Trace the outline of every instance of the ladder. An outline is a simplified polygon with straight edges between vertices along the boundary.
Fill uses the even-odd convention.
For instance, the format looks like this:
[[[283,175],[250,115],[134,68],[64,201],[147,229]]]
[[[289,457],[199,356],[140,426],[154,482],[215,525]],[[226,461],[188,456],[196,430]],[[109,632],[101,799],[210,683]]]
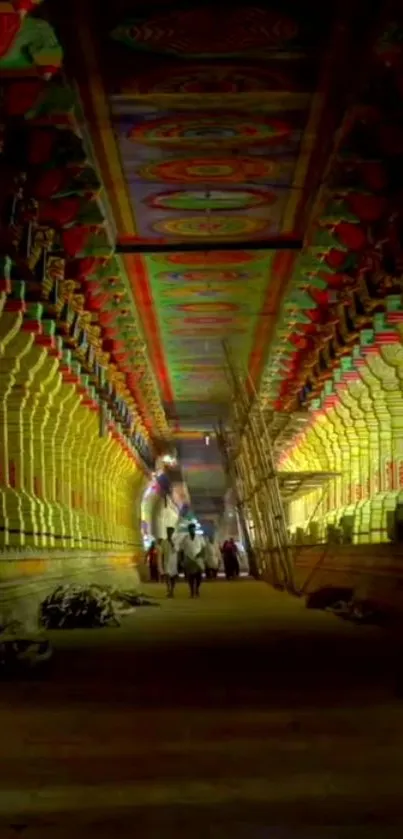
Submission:
[[[270,577],[273,585],[283,587],[295,592],[293,552],[289,542],[285,512],[275,465],[269,425],[260,406],[254,386],[249,376],[242,376],[234,363],[229,347],[224,342],[224,352],[227,376],[232,394],[232,429],[220,428],[219,441],[227,472],[247,524],[253,549],[261,575]]]

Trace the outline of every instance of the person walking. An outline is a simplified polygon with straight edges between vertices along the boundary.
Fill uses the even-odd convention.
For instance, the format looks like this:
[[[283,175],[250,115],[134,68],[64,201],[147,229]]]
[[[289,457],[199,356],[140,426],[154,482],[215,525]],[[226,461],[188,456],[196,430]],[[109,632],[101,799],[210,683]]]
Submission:
[[[155,540],[153,540],[150,546],[146,557],[149,567],[150,582],[159,582],[158,552],[157,545]]]
[[[230,541],[232,552],[232,570],[234,578],[239,578],[240,573],[239,552],[236,544],[233,538],[231,538]]]
[[[162,544],[162,566],[167,588],[167,595],[169,598],[173,598],[176,584],[178,577],[178,552],[174,540],[174,533],[175,531],[173,527],[167,527],[167,537]]]
[[[158,579],[160,582],[164,574],[163,573],[163,539],[159,538],[156,545],[157,557]]]
[[[205,566],[204,557],[205,544],[203,538],[197,534],[195,524],[191,523],[188,527],[188,533],[184,538],[181,544],[181,550],[183,553],[184,572],[189,586],[191,598],[199,597],[203,571]]]
[[[206,576],[207,579],[216,579],[218,571],[220,558],[219,553],[219,549],[212,536],[206,543],[205,548],[205,554]]]
[[[228,581],[239,576],[239,565],[237,548],[233,538],[225,541],[222,548],[222,553],[224,564],[225,574]]]

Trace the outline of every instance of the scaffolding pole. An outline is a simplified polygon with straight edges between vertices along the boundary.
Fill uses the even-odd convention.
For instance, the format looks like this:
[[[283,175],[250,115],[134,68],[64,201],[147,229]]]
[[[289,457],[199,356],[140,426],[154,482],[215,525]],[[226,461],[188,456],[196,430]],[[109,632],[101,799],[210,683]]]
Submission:
[[[231,430],[220,430],[220,441],[229,477],[247,523],[253,550],[261,574],[267,575],[267,563],[269,563],[269,573],[273,585],[283,587],[296,592],[294,572],[293,550],[289,542],[285,512],[275,465],[270,433],[263,412],[260,408],[253,383],[250,378],[240,375],[233,361],[228,347],[224,342],[224,351],[227,375],[232,393],[233,421]]]
[[[259,572],[251,542],[250,536],[245,517],[245,508],[240,485],[236,471],[235,463],[229,455],[231,448],[221,421],[219,427],[216,431],[216,436],[223,460],[224,467],[230,484],[233,491],[238,518],[248,559],[250,572],[252,576],[259,577]]]

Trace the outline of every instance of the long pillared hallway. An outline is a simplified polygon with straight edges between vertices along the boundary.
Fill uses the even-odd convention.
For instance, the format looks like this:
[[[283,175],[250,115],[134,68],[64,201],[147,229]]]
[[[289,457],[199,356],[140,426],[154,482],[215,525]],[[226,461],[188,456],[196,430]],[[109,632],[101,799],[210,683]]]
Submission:
[[[118,839],[132,836],[150,839],[385,839],[402,835],[403,703],[403,0],[47,0],[0,1],[0,839]],[[207,576],[200,599],[191,599],[183,580],[170,600],[159,578],[184,570],[196,587],[202,568]],[[239,559],[243,578],[224,581],[220,571],[236,571]]]
[[[189,600],[186,586],[180,584],[176,600],[166,601],[162,586],[148,586],[148,592],[162,597],[160,609],[141,608],[118,629],[90,630],[53,634],[57,654],[50,679],[25,685],[2,685],[0,706],[2,720],[0,818],[4,836],[24,835],[32,839],[144,835],[148,837],[209,836],[261,837],[270,825],[275,837],[321,837],[324,826],[334,825],[332,836],[377,836],[395,836],[401,827],[401,774],[403,770],[403,709],[394,696],[395,651],[388,635],[378,629],[352,626],[331,615],[305,609],[304,602],[269,589],[265,584],[248,581],[205,583],[200,601]]]

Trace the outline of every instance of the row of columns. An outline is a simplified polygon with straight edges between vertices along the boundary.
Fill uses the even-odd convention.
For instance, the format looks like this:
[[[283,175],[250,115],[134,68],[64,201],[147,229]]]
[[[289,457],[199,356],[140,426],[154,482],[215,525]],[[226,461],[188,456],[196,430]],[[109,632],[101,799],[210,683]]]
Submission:
[[[403,500],[403,347],[400,342],[380,345],[361,355],[358,347],[350,365],[336,373],[333,392],[323,397],[321,406],[312,411],[310,424],[295,441],[291,449],[285,452],[279,464],[280,469],[293,471],[306,469],[340,473],[325,490],[317,490],[290,505],[289,518],[291,529],[306,528],[309,522],[317,536],[324,537],[328,525],[338,525],[345,516],[353,518],[353,541],[357,543],[389,541],[390,533],[390,517]]]
[[[75,381],[57,338],[44,342],[42,334],[35,334],[35,323],[28,320],[22,306],[19,311],[3,310],[0,316],[0,548],[17,547],[40,547],[78,549],[128,549],[140,545],[140,498],[147,478],[141,466],[124,448],[117,432],[111,427],[105,436],[100,436],[99,406],[88,400]]]

